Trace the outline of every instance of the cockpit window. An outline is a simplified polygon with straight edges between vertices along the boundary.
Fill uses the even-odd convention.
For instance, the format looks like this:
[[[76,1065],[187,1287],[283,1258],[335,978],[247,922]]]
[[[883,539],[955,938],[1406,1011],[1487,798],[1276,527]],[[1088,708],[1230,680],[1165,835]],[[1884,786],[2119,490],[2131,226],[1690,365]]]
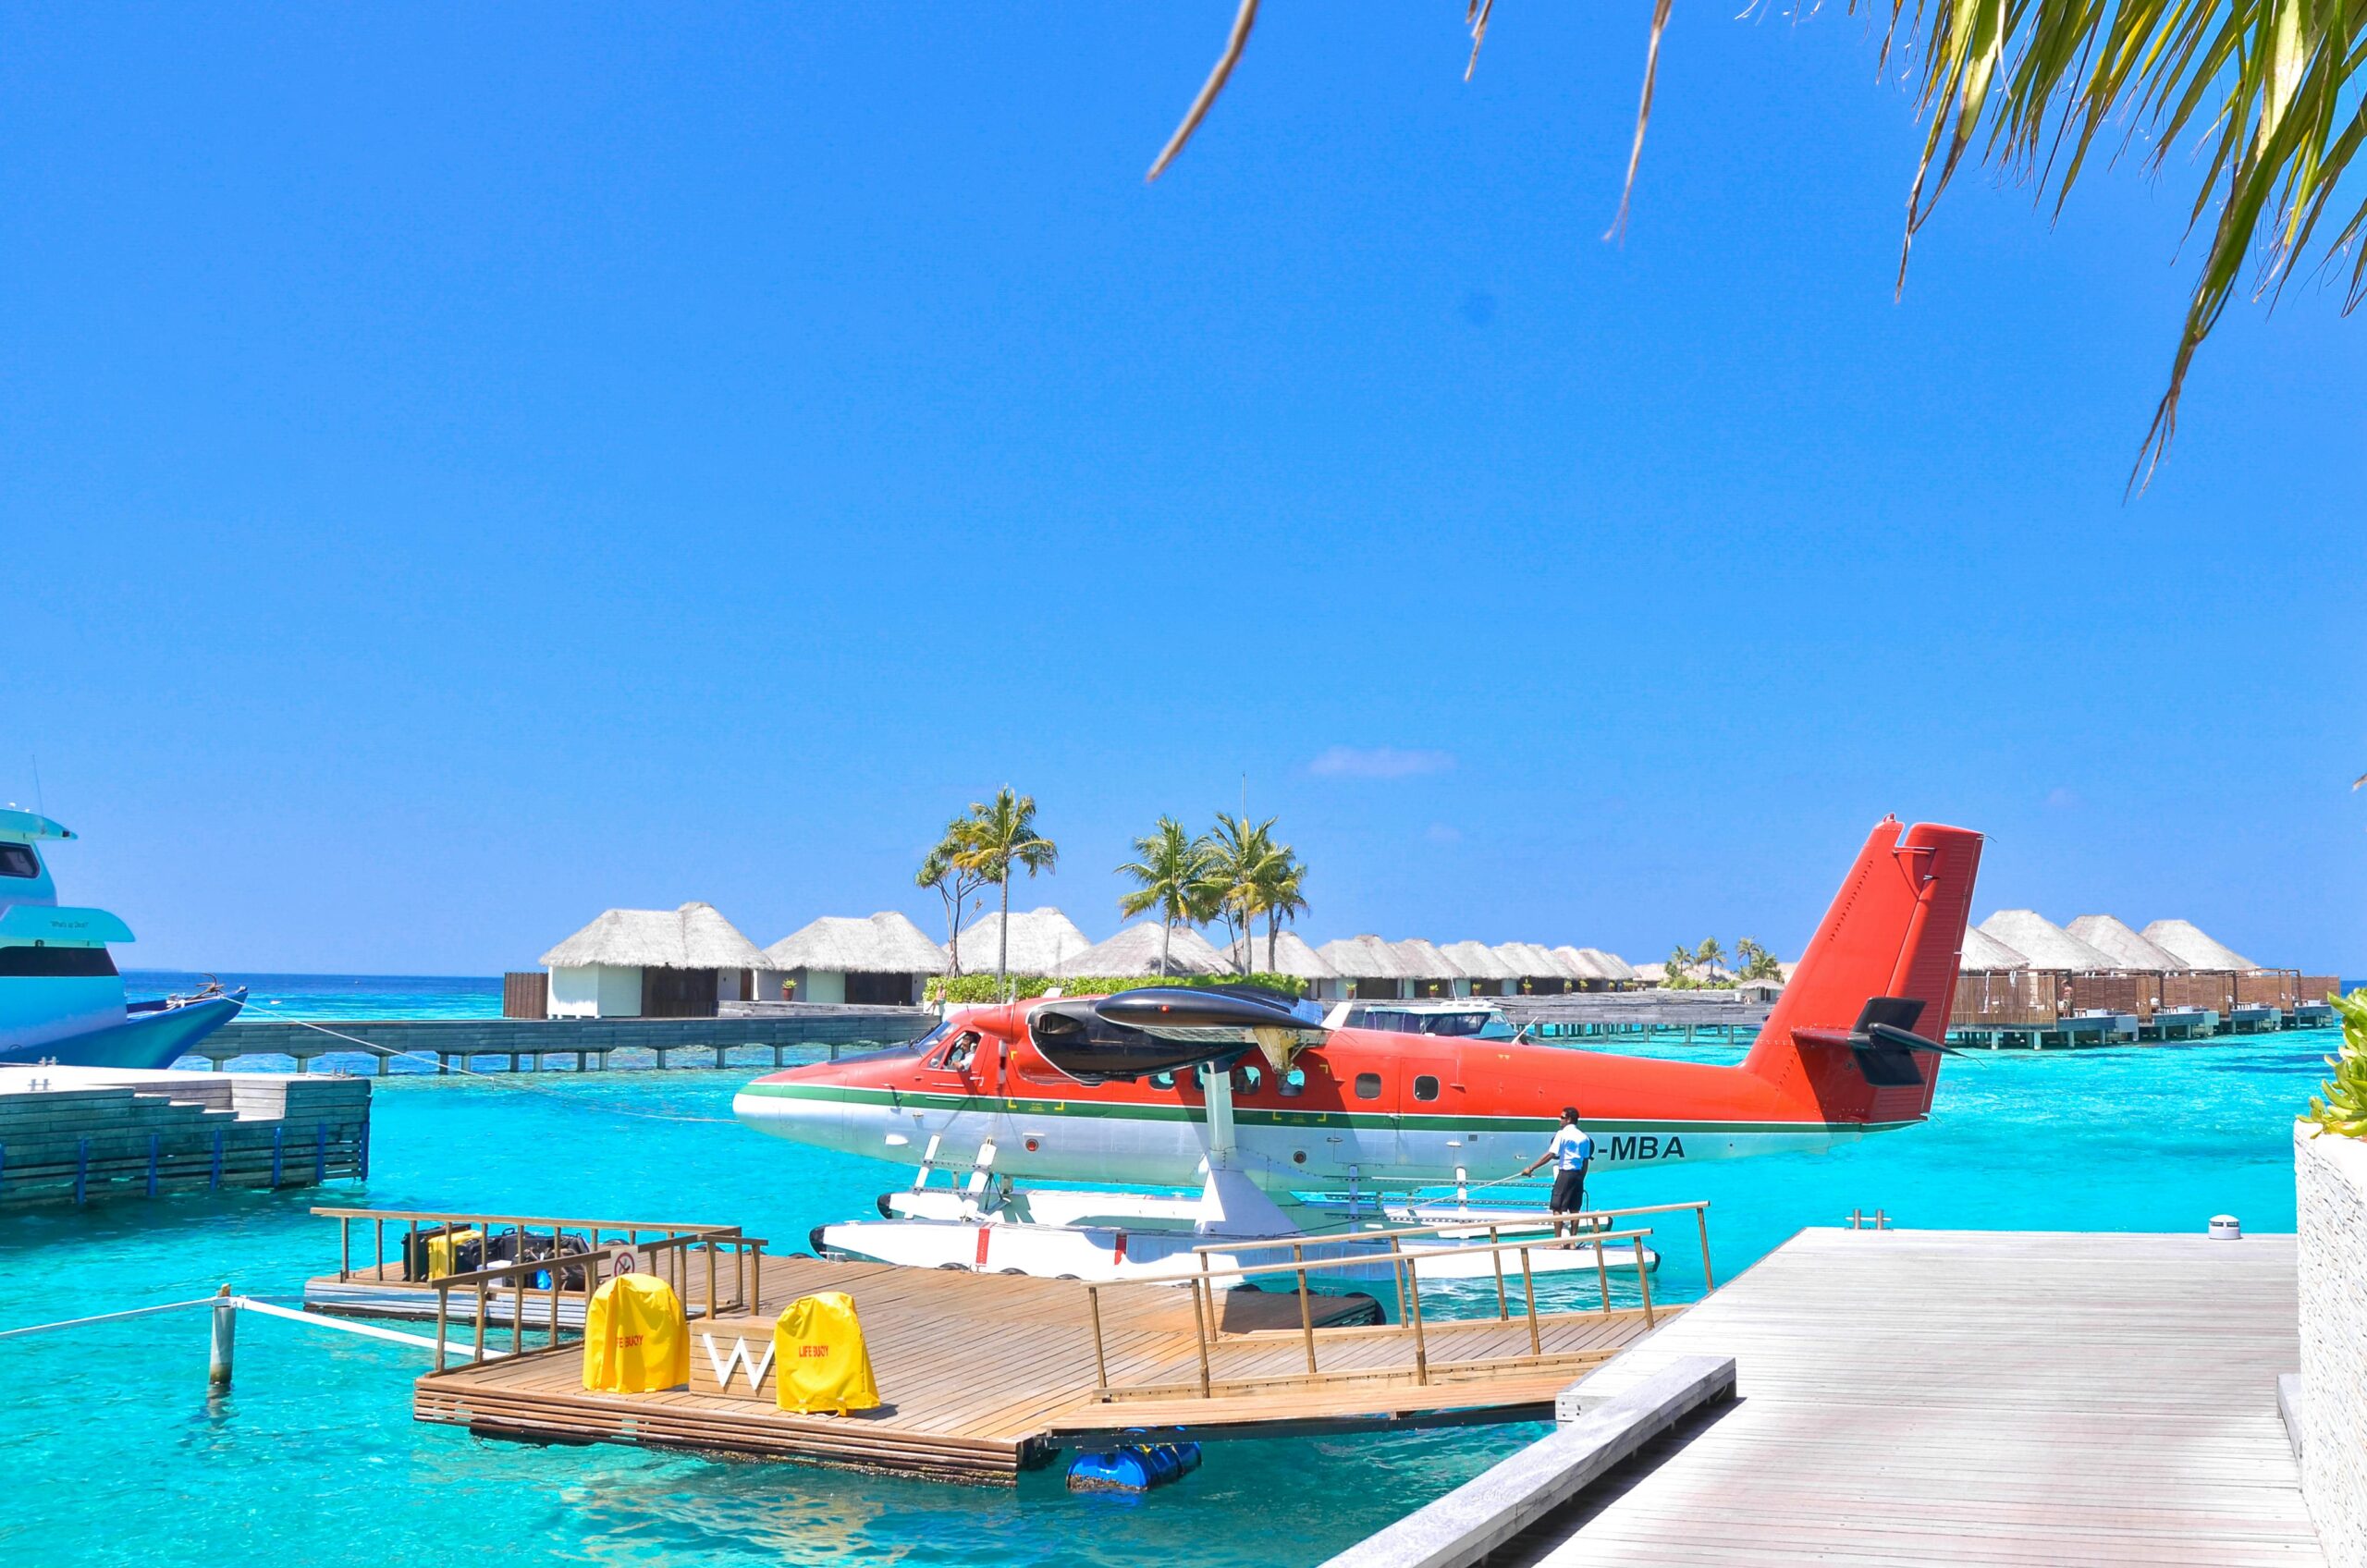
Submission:
[[[22,878],[34,878],[41,875],[40,863],[29,846],[16,843],[0,843],[0,876]]]
[[[981,1040],[976,1032],[964,1032],[948,1047],[940,1064],[945,1069],[958,1072],[967,1070]]]

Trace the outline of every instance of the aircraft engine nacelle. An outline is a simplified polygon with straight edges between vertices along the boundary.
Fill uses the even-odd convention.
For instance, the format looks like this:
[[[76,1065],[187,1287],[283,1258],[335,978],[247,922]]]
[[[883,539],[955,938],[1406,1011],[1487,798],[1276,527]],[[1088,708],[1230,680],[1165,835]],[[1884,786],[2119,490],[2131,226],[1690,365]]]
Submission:
[[[1297,1049],[1320,1041],[1327,1033],[1306,1006],[1282,994],[1249,986],[1205,989],[1161,986],[1125,992],[1104,998],[1054,1001],[1036,1008],[1029,1016],[1030,1039],[1048,1062],[1061,1073],[1086,1084],[1232,1062],[1255,1046],[1281,1068]]]

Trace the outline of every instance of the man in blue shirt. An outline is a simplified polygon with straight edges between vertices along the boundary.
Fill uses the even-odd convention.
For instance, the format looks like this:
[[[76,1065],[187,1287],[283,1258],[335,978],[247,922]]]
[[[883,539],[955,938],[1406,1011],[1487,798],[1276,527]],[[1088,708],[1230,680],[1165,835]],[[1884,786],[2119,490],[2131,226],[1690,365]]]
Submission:
[[[1560,1123],[1546,1152],[1519,1173],[1526,1177],[1551,1161],[1556,1165],[1556,1174],[1548,1210],[1556,1216],[1576,1215],[1583,1210],[1585,1176],[1593,1152],[1593,1140],[1578,1123],[1578,1110],[1574,1107],[1563,1108]]]

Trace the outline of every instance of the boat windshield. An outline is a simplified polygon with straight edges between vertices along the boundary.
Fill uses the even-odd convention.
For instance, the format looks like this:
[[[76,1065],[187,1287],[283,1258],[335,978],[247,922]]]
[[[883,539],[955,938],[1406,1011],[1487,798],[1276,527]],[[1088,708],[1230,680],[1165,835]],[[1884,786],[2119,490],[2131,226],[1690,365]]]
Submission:
[[[1391,1009],[1367,1009],[1356,1022],[1363,1027],[1376,1030],[1451,1037],[1481,1037],[1489,1035],[1489,1024],[1499,1020],[1490,1010],[1441,1011]],[[1501,1032],[1503,1037],[1509,1037],[1509,1029]]]

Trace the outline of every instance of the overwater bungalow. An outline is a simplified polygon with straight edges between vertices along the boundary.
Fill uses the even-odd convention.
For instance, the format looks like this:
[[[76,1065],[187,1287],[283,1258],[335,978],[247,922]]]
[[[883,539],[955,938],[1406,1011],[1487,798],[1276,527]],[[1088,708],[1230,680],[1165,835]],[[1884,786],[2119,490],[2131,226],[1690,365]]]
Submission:
[[[1373,935],[1363,935],[1327,943],[1316,950],[1344,985],[1346,998],[1356,999],[1400,999],[1411,995],[1403,964],[1392,945]]]
[[[1436,949],[1460,974],[1453,986],[1454,995],[1495,998],[1515,993],[1520,977],[1517,970],[1503,961],[1493,949],[1477,940],[1462,940],[1440,946]]]
[[[1628,989],[1644,983],[1637,969],[1618,955],[1602,949],[1563,945],[1550,950],[1573,977],[1577,990],[1595,991]]]
[[[1081,930],[1056,907],[1043,906],[1032,911],[1013,913],[1010,918],[1008,974],[1048,977],[1058,974],[1063,962],[1093,946]],[[981,916],[960,933],[955,954],[961,973],[995,974],[1003,923],[1000,910]]]
[[[1343,999],[1348,992],[1340,973],[1313,947],[1293,931],[1284,930],[1275,934],[1269,963],[1268,944],[1262,937],[1248,938],[1248,962],[1242,967],[1247,973],[1263,972],[1295,977],[1306,983],[1306,996],[1314,1000]]]
[[[2171,919],[2152,921],[2141,932],[2143,939],[2179,961],[2180,967],[2199,971],[2212,971],[2238,974],[2260,972],[2262,967],[2221,943],[2185,919]]]
[[[766,966],[757,988],[764,998],[871,1006],[915,1006],[922,1000],[926,978],[947,973],[949,956],[902,913],[880,912],[865,918],[826,916],[816,919],[765,950]]]
[[[1978,927],[2026,957],[2031,971],[2060,973],[2059,1008],[2062,1014],[2103,1013],[2130,1015],[2141,1025],[2158,1006],[2158,986],[2151,973],[2134,970],[2030,909],[1998,911]]]
[[[1538,944],[1523,942],[1498,943],[1493,949],[1498,959],[1514,972],[1513,995],[1556,995],[1578,988],[1577,980],[1566,964],[1551,950]]]
[[[1455,995],[1458,983],[1468,979],[1437,946],[1423,938],[1416,937],[1391,943],[1392,949],[1397,956],[1401,973],[1409,986],[1408,995],[1414,998],[1442,998]]]
[[[549,973],[548,1015],[555,1018],[651,1017],[716,1017],[719,1000],[752,999],[755,973],[768,965],[765,953],[709,904],[693,901],[671,911],[611,909],[541,956]]]
[[[1166,932],[1158,921],[1143,921],[1063,961],[1056,973],[1064,976],[1142,977],[1230,974],[1235,972],[1233,963],[1195,928],[1183,925]],[[1165,968],[1161,967],[1162,946],[1166,952]]]

